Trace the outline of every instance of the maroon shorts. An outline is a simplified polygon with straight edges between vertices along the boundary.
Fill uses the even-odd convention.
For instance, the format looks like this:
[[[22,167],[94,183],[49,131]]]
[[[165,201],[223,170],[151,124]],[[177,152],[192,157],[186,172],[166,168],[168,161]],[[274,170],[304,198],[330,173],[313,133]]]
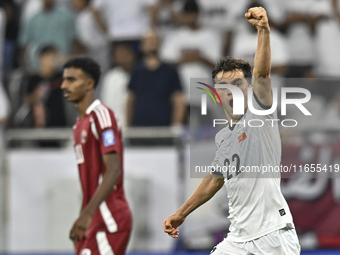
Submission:
[[[113,233],[109,233],[105,231],[100,231],[92,234],[86,237],[85,241],[78,242],[76,255],[124,255],[128,242],[130,235],[130,231],[125,231]]]

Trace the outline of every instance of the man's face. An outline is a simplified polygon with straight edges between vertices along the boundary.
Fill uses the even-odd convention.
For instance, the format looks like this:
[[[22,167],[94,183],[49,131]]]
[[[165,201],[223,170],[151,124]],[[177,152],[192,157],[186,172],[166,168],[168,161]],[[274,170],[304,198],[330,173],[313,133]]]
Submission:
[[[46,67],[50,68],[55,69],[56,63],[57,63],[57,59],[58,57],[57,52],[51,51],[49,52],[47,52],[40,56],[40,65]]]
[[[159,37],[157,33],[152,31],[153,32],[149,32],[143,37],[142,44],[142,50],[144,54],[157,53],[160,46],[160,41]]]
[[[51,9],[55,6],[54,5],[55,0],[43,0],[43,4],[45,9]]]
[[[93,79],[86,74],[80,69],[78,68],[71,67],[69,68],[64,69],[63,78],[63,82],[61,86],[61,88],[64,92],[64,96],[67,100],[71,102],[78,103],[83,100],[84,96],[85,98],[86,93],[93,89],[94,83]]]
[[[244,74],[242,70],[234,70],[236,71],[223,72],[219,72],[216,77],[215,80],[216,84],[228,84],[233,85],[239,88],[243,92],[244,98],[244,109],[247,109],[247,102],[248,94],[247,96],[248,87],[253,85],[248,85],[248,83],[244,76]],[[244,115],[234,115],[233,112],[233,96],[230,90],[226,88],[217,88],[216,90],[220,97],[222,102],[222,105],[226,114],[228,118],[228,121],[230,117],[233,121],[237,120],[236,121],[240,119]]]

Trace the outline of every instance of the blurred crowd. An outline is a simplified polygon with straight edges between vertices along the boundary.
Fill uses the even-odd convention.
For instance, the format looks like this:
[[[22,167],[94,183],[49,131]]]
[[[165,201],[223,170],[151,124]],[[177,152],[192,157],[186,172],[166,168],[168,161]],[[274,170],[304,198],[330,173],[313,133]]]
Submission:
[[[250,7],[261,6],[267,10],[271,28],[272,68],[273,86],[289,86],[286,78],[304,78],[309,81],[318,78],[326,78],[323,83],[316,86],[316,93],[320,93],[320,107],[328,107],[332,116],[340,119],[340,91],[337,87],[337,79],[340,75],[340,0],[128,0],[0,0],[0,115],[0,126],[19,127],[61,127],[70,126],[74,123],[76,112],[73,106],[65,101],[60,86],[62,79],[62,65],[68,58],[79,55],[86,55],[96,59],[101,66],[103,75],[98,90],[98,97],[107,105],[114,110],[124,126],[165,126],[180,125],[187,122],[190,90],[190,78],[210,78],[214,65],[219,58],[226,55],[247,60],[251,65],[255,56],[257,37],[256,30],[244,19],[244,14]]]

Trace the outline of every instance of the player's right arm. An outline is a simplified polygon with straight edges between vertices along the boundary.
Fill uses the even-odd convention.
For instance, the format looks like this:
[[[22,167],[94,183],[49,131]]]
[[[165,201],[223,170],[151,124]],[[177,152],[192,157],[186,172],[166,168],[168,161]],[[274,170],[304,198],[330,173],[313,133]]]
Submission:
[[[205,177],[191,196],[177,211],[176,213],[167,217],[163,222],[163,228],[164,232],[169,234],[171,237],[176,238],[179,236],[179,232],[177,228],[179,226],[183,223],[186,217],[197,208],[199,207],[212,198],[215,194],[224,184],[224,179],[217,175],[210,173],[205,176]]]

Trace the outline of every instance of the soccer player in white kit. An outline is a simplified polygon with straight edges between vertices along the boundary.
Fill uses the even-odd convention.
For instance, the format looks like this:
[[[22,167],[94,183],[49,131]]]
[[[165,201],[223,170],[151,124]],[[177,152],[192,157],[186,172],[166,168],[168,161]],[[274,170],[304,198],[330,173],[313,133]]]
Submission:
[[[222,166],[232,166],[235,171],[212,171],[205,177],[190,198],[179,208],[175,214],[171,215],[163,221],[163,230],[172,237],[177,238],[179,234],[178,228],[190,213],[213,197],[216,192],[225,184],[229,200],[229,219],[231,223],[228,236],[212,250],[211,255],[257,255],[261,254],[286,255],[293,255],[300,254],[300,247],[289,208],[280,190],[280,172],[270,171],[265,173],[248,173],[241,170],[253,166],[267,166],[276,167],[280,166],[281,156],[281,144],[277,121],[277,116],[276,112],[266,115],[256,115],[248,110],[248,97],[252,97],[252,104],[256,110],[270,109],[273,103],[270,79],[270,61],[271,57],[270,46],[270,31],[266,11],[261,7],[256,7],[248,10],[245,16],[251,24],[258,29],[258,42],[253,71],[254,81],[251,85],[249,81],[252,77],[250,64],[242,60],[228,57],[220,59],[213,71],[213,78],[216,84],[231,84],[236,86],[243,92],[246,111],[244,115],[233,115],[233,96],[230,90],[223,88],[216,89],[221,99],[223,108],[229,123],[235,123],[224,128],[216,134],[215,141],[217,148],[213,166],[217,169]],[[265,124],[261,127],[252,127],[246,123],[253,119],[261,119]],[[253,91],[252,95],[248,95],[249,86]]]

